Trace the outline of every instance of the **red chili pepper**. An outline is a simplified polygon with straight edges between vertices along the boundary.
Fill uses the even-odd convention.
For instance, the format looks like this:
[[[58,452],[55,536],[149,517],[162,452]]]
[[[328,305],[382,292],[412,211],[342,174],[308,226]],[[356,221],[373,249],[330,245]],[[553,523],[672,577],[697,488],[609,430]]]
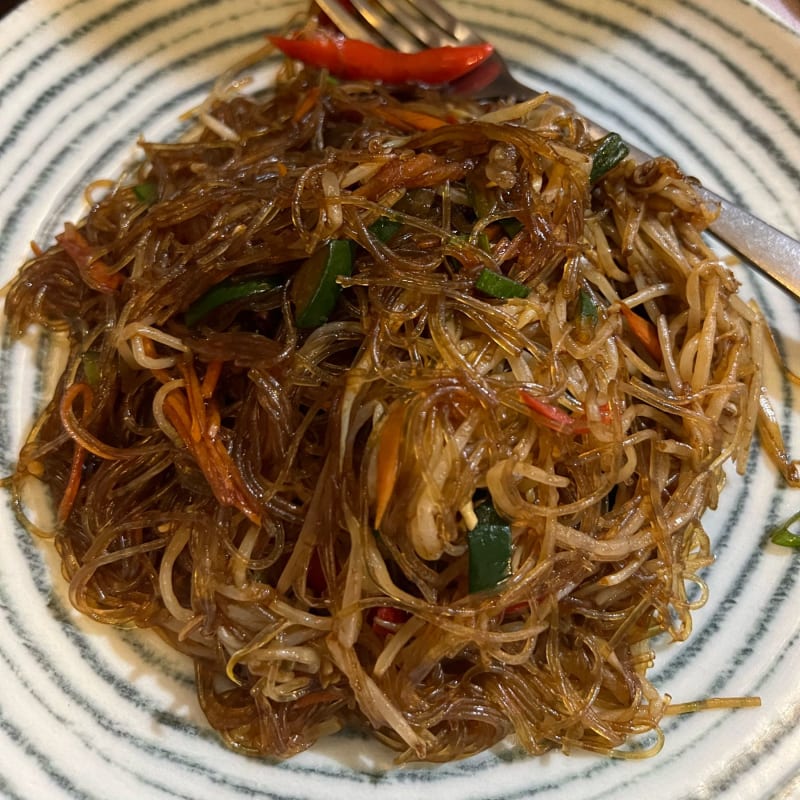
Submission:
[[[408,613],[393,607],[377,607],[371,622],[372,629],[378,636],[385,636],[396,631],[409,617]]]
[[[535,412],[544,426],[558,433],[570,434],[581,434],[588,433],[590,429],[584,415],[572,415],[560,408],[543,401],[521,389],[520,398],[527,406]],[[612,418],[608,403],[599,406],[600,421],[606,424],[610,424]]]
[[[393,85],[412,83],[441,84],[455,80],[473,69],[489,57],[494,50],[490,43],[460,46],[446,46],[428,49],[415,53],[403,53],[359,40],[345,38],[319,31],[311,38],[303,39],[268,36],[268,40],[286,55],[313,67],[326,68],[334,75],[346,79],[379,81]]]

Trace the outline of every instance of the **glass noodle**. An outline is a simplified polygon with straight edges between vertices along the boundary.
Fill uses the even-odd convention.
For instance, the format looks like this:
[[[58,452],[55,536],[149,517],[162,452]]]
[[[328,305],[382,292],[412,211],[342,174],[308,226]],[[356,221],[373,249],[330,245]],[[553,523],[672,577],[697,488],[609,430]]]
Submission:
[[[256,96],[219,88],[195,114],[196,128],[179,142],[142,142],[142,164],[92,204],[89,214],[25,264],[11,286],[5,308],[17,336],[36,324],[67,338],[70,359],[54,394],[23,447],[12,483],[20,514],[25,483],[44,481],[59,512],[54,537],[75,607],[100,622],[152,628],[194,661],[200,705],[227,745],[247,753],[288,757],[347,725],[366,728],[408,760],[444,761],[477,753],[513,733],[531,754],[557,748],[624,754],[629,737],[656,732],[670,701],[647,681],[653,636],[686,639],[705,588],[699,573],[712,559],[701,515],[716,504],[728,459],[742,469],[759,416],[764,325],[758,310],[738,297],[736,280],[701,237],[713,214],[671,161],[621,162],[591,183],[595,147],[579,117],[551,97],[520,105],[459,100],[425,89],[396,92],[364,82],[341,82],[286,64],[273,91]],[[476,585],[484,553],[506,570]]]

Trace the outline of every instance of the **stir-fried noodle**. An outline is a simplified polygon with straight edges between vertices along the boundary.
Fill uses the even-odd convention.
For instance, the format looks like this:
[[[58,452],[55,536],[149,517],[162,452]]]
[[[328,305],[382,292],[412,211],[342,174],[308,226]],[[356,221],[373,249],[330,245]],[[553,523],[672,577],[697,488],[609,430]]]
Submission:
[[[557,747],[613,752],[634,735],[656,731],[669,701],[646,680],[654,635],[685,639],[706,589],[698,573],[712,558],[700,516],[717,503],[727,459],[742,467],[758,419],[764,327],[757,311],[738,297],[736,280],[700,236],[713,214],[670,160],[622,161],[591,182],[595,143],[571,111],[545,97],[518,106],[460,101],[422,89],[399,96],[373,84],[329,81],[324,73],[284,68],[274,91],[259,97],[219,91],[197,112],[198,130],[178,143],[143,142],[144,162],[20,271],[5,304],[15,334],[34,324],[67,334],[70,351],[66,372],[21,453],[14,483],[18,503],[27,480],[44,480],[59,511],[55,539],[75,607],[96,620],[152,628],[194,661],[201,708],[229,745],[244,752],[290,756],[345,726],[363,726],[408,759],[447,760],[482,751],[512,733],[531,754]]]

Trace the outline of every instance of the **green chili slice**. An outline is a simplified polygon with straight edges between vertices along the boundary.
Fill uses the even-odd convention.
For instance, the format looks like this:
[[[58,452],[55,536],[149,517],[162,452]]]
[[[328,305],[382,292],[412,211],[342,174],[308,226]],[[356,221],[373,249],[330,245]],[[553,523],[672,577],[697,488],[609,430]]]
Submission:
[[[295,321],[299,328],[308,328],[317,327],[325,323],[333,311],[342,288],[336,279],[352,274],[353,250],[349,240],[332,240],[317,251],[301,265],[295,277],[292,290],[292,298],[295,304]]]
[[[193,327],[215,309],[222,305],[235,300],[264,293],[273,289],[279,285],[279,280],[272,278],[259,278],[235,282],[229,279],[221,282],[209,290],[190,306],[183,316],[188,327]]]

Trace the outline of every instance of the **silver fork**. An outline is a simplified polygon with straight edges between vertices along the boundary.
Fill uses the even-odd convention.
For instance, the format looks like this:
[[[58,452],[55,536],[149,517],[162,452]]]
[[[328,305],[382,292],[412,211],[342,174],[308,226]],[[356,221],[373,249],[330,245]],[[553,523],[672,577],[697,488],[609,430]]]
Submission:
[[[404,52],[413,52],[430,47],[477,43],[485,40],[433,0],[351,0],[346,7],[336,0],[315,0],[316,4],[346,37],[368,41]],[[800,242],[702,186],[699,191],[705,200],[719,206],[719,216],[709,228],[714,235],[800,300]],[[502,57],[496,50],[492,56],[477,68],[451,85],[452,92],[478,98],[513,97],[523,101],[540,93],[514,79]],[[590,120],[586,120],[592,135],[599,138],[609,132]],[[647,153],[629,145],[632,156],[640,162],[652,158]]]

